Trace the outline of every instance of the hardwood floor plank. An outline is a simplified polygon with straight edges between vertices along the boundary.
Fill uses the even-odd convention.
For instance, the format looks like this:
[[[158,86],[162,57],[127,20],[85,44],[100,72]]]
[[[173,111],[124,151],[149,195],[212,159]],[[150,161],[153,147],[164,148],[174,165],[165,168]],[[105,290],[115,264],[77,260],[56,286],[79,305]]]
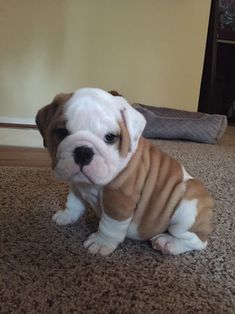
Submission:
[[[9,166],[42,167],[50,167],[51,163],[47,150],[42,148],[19,147],[7,146],[0,146],[0,166]]]

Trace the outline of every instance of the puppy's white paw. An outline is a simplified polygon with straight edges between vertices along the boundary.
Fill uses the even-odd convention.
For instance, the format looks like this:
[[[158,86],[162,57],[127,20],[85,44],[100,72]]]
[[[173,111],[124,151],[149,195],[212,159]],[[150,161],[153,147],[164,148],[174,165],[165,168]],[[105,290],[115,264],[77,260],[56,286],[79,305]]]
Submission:
[[[151,239],[151,241],[153,248],[160,251],[164,254],[171,254],[176,255],[181,253],[181,245],[180,240],[168,234],[160,234]]]
[[[52,219],[56,224],[61,225],[65,225],[73,223],[78,219],[77,216],[71,214],[73,213],[67,209],[63,210],[60,210],[55,213],[52,217]]]
[[[154,249],[159,250],[164,254],[168,254],[177,255],[188,251],[195,250],[200,250],[204,249],[207,245],[207,242],[202,242],[198,237],[196,234],[186,231],[188,232],[183,233],[177,237],[175,237],[167,233],[165,233],[157,235],[151,239],[151,242]]]
[[[102,256],[108,255],[114,251],[116,249],[117,245],[114,244],[114,245],[111,244],[100,236],[98,232],[91,234],[84,243],[84,247],[87,248],[90,253],[95,254],[99,254],[104,255]]]

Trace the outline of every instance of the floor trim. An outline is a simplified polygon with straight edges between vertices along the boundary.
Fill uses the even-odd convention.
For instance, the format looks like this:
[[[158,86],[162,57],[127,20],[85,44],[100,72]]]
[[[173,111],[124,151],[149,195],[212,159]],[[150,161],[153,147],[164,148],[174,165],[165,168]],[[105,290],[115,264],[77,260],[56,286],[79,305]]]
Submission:
[[[10,123],[0,122],[0,128],[16,128],[29,129],[27,128],[33,129],[37,129],[37,126],[33,124],[24,124]]]

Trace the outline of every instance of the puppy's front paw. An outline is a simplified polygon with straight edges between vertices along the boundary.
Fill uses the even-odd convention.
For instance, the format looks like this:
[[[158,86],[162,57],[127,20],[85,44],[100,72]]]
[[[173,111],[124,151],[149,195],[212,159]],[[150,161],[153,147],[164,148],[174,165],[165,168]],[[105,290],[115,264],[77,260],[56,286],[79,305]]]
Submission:
[[[56,224],[61,225],[65,225],[70,224],[76,222],[77,218],[76,216],[72,215],[70,211],[67,209],[63,210],[60,210],[55,213],[52,217],[52,219]]]
[[[117,245],[115,244],[107,243],[110,241],[107,241],[103,238],[99,234],[98,232],[91,234],[84,243],[84,247],[87,248],[90,253],[95,254],[99,254],[104,255],[102,256],[108,255],[114,251],[116,249]]]

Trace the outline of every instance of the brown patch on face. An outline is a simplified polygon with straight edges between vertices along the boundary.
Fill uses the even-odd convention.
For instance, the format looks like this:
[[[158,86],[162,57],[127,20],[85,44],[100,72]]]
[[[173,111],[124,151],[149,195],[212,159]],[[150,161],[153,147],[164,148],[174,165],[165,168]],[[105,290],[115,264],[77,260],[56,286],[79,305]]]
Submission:
[[[66,122],[64,118],[64,111],[63,113],[65,103],[67,102],[72,95],[72,93],[67,94],[61,94],[57,95],[51,103],[45,106],[39,110],[36,116],[36,123],[41,134],[43,138],[43,144],[48,150],[52,159],[52,167],[54,167],[56,163],[56,154],[57,148],[61,140],[60,136],[53,130],[60,128],[64,130]]]
[[[130,137],[126,124],[124,113],[125,112],[121,111],[122,120],[120,121],[118,121],[121,132],[119,146],[119,148],[121,156],[125,158],[130,150],[131,141]],[[117,96],[124,97],[116,91],[114,90],[110,90],[109,93],[114,96]]]
[[[125,121],[123,118],[120,122],[119,120],[118,122],[121,132],[120,137],[120,141],[119,145],[120,155],[125,158],[130,150],[131,141],[130,140],[130,136],[126,126]]]

